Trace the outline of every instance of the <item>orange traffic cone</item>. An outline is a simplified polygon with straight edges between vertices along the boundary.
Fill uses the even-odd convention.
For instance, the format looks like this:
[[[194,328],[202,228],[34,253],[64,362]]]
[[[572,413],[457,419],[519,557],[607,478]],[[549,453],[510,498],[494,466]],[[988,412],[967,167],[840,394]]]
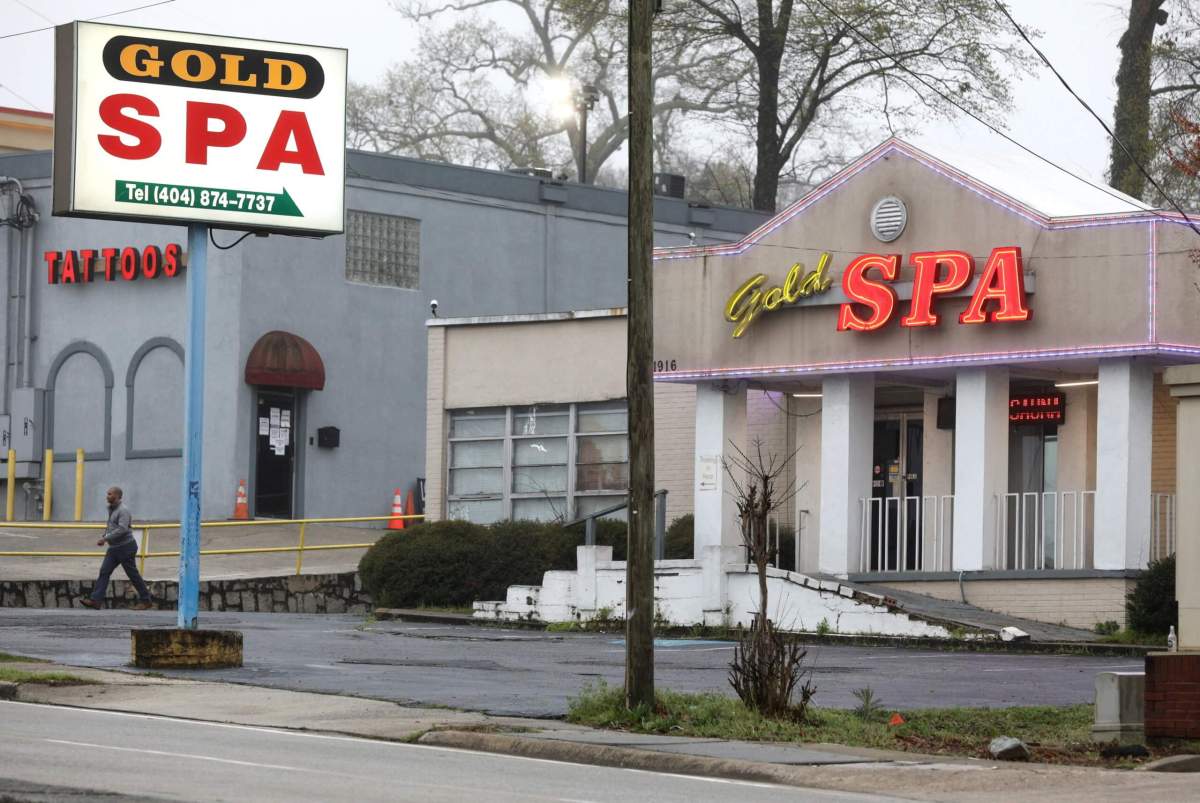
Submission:
[[[904,725],[906,721],[899,712],[894,713],[889,721],[889,726],[897,726]]]
[[[394,492],[392,507],[392,517],[389,521],[387,528],[393,530],[404,530],[405,524],[404,518],[398,518],[403,515],[403,503],[401,490],[397,487]]]
[[[404,511],[406,516],[411,516],[415,515],[415,509],[413,492],[411,489],[407,492]],[[417,523],[414,519],[406,519],[406,524],[412,525]]]
[[[236,494],[235,506],[232,518],[236,520],[247,520],[250,518],[248,508],[248,501],[246,487],[246,480],[242,478],[239,482]]]

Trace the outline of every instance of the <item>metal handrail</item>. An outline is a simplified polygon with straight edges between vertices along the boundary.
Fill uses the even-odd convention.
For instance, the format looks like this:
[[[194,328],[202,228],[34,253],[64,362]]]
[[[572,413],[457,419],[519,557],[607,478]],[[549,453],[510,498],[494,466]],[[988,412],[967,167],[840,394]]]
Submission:
[[[303,553],[309,551],[370,548],[374,543],[321,545],[305,545],[305,532],[307,524],[322,523],[354,523],[397,520],[412,521],[425,519],[421,513],[400,515],[353,517],[322,517],[299,519],[264,519],[202,522],[200,527],[243,527],[296,524],[300,525],[299,540],[297,546],[279,547],[252,547],[200,550],[200,555],[228,555],[297,552],[296,575],[301,574]],[[155,529],[174,529],[179,527],[178,522],[142,524],[133,529],[141,531],[142,537],[138,555],[140,571],[144,572],[145,562],[147,558],[177,557],[181,554],[177,551],[149,552],[150,532]],[[93,558],[102,556],[104,552],[92,551],[0,551],[0,557],[82,557]],[[14,529],[54,529],[103,530],[107,525],[100,523],[36,523],[16,522]]]
[[[595,523],[598,518],[628,507],[628,495],[624,501],[577,518],[562,525],[566,528],[583,523],[585,527],[585,546],[591,547],[595,545]],[[665,520],[666,512],[665,503],[668,492],[665,488],[655,492],[655,560],[663,560],[665,552]]]

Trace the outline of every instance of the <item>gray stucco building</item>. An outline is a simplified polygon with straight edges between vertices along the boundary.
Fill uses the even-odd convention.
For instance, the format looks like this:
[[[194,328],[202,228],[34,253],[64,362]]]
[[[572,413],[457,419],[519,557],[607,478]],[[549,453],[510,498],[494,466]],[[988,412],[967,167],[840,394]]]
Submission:
[[[247,479],[251,513],[284,516],[382,515],[390,511],[391,490],[413,487],[425,469],[426,321],[435,298],[440,316],[494,315],[622,306],[625,302],[625,194],[619,191],[368,153],[348,153],[346,235],[317,239],[285,236],[251,237],[230,250],[209,249],[203,507],[206,520],[230,516],[239,479]],[[53,519],[70,519],[75,491],[74,450],[86,450],[85,519],[102,515],[106,486],[121,484],[141,519],[170,519],[178,515],[182,413],[185,269],[167,275],[167,245],[187,243],[184,227],[51,217],[51,154],[43,152],[0,157],[0,218],[14,215],[18,186],[31,200],[40,218],[32,226],[0,228],[0,272],[8,292],[0,316],[7,365],[2,378],[5,439],[19,452],[16,518],[39,518],[37,495],[44,448],[55,450]],[[735,242],[766,219],[756,212],[691,206],[682,199],[656,199],[657,246]],[[337,427],[338,446],[319,446],[319,428]],[[217,230],[214,242],[229,246],[241,233]],[[145,265],[144,250],[153,247],[160,264]]]

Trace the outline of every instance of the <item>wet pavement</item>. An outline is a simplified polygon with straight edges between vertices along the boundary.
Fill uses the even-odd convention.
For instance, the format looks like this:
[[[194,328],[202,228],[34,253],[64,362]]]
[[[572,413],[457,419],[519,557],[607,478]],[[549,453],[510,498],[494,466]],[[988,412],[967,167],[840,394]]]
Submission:
[[[569,700],[587,683],[623,684],[624,646],[620,634],[558,633],[490,627],[393,622],[364,622],[363,617],[338,615],[202,613],[201,628],[237,629],[244,633],[245,666],[239,669],[202,671],[165,671],[165,675],[388,700],[408,705],[443,706],[512,716],[555,717],[564,715]],[[857,704],[852,692],[869,686],[887,707],[899,709],[956,706],[1058,705],[1093,702],[1096,672],[1140,670],[1141,659],[1125,658],[938,651],[882,647],[814,646],[809,650],[818,706],[849,708]],[[174,627],[175,612],[112,610],[0,609],[0,651],[37,656],[72,665],[117,669],[129,663],[130,627]],[[726,675],[733,648],[729,642],[688,639],[663,639],[656,642],[656,681],[660,688],[732,694]]]

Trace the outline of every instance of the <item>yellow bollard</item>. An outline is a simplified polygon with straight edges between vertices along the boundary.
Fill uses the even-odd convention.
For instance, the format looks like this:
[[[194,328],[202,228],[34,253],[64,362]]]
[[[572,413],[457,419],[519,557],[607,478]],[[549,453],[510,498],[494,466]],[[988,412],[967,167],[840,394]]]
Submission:
[[[302,561],[305,539],[305,523],[301,523],[299,535],[299,546],[297,551],[296,568],[296,574],[298,577],[301,573]]]
[[[81,448],[76,450],[75,481],[75,494],[74,521],[78,522],[83,520],[84,490],[84,450]]]
[[[139,565],[139,571],[144,577],[145,573],[145,564],[146,556],[149,551],[149,543],[151,530],[147,528],[142,529],[141,551]]]
[[[14,507],[16,476],[16,454],[14,449],[9,449],[7,456],[7,476],[6,521],[14,521]]]
[[[43,472],[43,521],[50,521],[52,512],[53,470],[54,456],[53,449],[46,449],[44,453]]]

